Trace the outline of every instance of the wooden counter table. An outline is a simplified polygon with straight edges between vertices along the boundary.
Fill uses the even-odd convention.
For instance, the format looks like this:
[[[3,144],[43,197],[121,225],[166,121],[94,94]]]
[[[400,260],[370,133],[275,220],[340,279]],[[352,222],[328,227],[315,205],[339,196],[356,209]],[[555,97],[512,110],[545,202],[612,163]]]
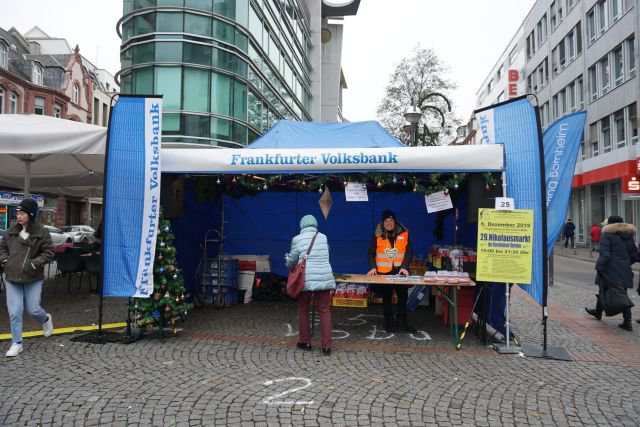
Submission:
[[[442,296],[447,300],[449,307],[449,317],[450,333],[457,349],[460,342],[458,323],[457,290],[460,287],[472,287],[476,286],[475,282],[471,280],[464,283],[452,283],[440,281],[430,282],[425,282],[422,276],[379,275],[369,276],[365,274],[341,274],[339,278],[335,278],[335,282],[363,284],[369,284],[378,286],[391,285],[418,286],[432,286],[439,290]],[[451,295],[448,295],[444,288],[451,289]]]

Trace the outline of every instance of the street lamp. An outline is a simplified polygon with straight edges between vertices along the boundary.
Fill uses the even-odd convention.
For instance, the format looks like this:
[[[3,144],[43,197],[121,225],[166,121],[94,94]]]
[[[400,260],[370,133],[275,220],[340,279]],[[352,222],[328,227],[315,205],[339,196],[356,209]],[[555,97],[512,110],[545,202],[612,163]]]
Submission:
[[[417,125],[422,117],[422,112],[415,104],[414,100],[411,98],[411,107],[406,110],[404,114],[404,117],[407,121],[410,128],[410,142],[412,146],[415,145]]]

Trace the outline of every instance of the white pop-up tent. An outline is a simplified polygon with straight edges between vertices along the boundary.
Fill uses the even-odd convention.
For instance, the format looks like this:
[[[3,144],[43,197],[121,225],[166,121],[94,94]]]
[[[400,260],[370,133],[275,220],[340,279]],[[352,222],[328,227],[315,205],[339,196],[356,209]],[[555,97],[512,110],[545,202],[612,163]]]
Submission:
[[[0,186],[21,189],[27,194],[31,192],[48,192],[75,196],[94,195],[101,195],[103,181],[104,159],[108,128],[46,116],[15,114],[0,114]]]

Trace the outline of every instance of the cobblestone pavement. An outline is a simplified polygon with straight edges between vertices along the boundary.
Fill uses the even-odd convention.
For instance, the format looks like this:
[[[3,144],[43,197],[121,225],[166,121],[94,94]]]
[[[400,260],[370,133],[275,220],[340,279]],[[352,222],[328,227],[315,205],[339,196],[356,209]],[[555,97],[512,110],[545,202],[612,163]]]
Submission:
[[[25,351],[17,358],[0,357],[0,425],[49,425],[180,426],[203,425],[432,425],[507,426],[640,425],[640,403],[636,395],[640,389],[640,325],[631,333],[616,328],[619,319],[596,321],[583,314],[582,307],[593,298],[592,292],[557,282],[550,292],[549,345],[565,347],[575,359],[570,362],[499,354],[481,344],[473,334],[467,336],[460,351],[455,351],[446,330],[429,309],[422,308],[410,317],[421,333],[389,335],[379,330],[380,306],[365,309],[334,309],[334,352],[329,356],[320,355],[317,333],[310,353],[296,349],[296,305],[284,303],[255,303],[220,309],[206,307],[194,310],[175,336],[166,339],[146,338],[131,344],[89,344],[70,341],[73,335],[29,338],[24,341]],[[43,296],[43,306],[53,313],[56,328],[96,323],[98,300],[84,288],[67,292],[66,283],[59,285],[55,295],[49,282]],[[515,330],[522,342],[541,343],[540,307],[514,287],[511,312]],[[126,315],[123,299],[105,299],[105,323],[125,320]],[[0,306],[0,335],[9,331],[5,303]],[[28,319],[24,330],[39,329]],[[5,339],[1,347],[4,352],[9,344]]]

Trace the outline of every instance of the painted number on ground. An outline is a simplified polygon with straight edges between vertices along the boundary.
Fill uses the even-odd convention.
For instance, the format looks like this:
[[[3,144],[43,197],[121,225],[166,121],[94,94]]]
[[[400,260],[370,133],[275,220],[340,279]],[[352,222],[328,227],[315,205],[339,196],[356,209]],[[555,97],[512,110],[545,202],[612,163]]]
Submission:
[[[276,394],[270,396],[264,399],[262,402],[269,405],[309,405],[314,403],[313,401],[291,400],[283,400],[284,397],[290,395],[306,388],[310,387],[312,383],[310,379],[299,377],[290,377],[282,379],[268,380],[262,384],[266,386],[270,386],[284,382],[305,383],[305,385],[293,387]]]

